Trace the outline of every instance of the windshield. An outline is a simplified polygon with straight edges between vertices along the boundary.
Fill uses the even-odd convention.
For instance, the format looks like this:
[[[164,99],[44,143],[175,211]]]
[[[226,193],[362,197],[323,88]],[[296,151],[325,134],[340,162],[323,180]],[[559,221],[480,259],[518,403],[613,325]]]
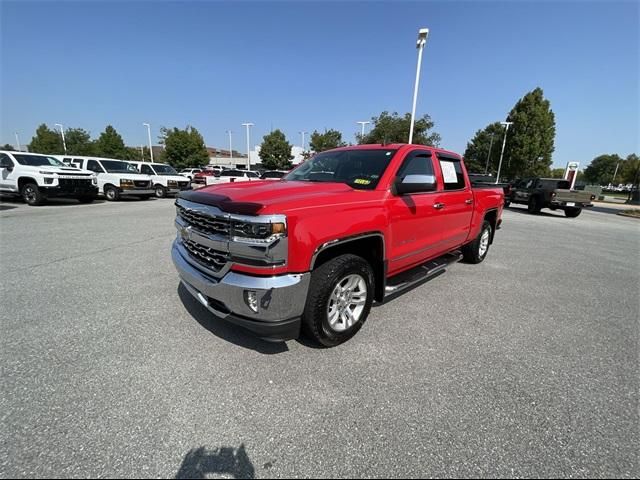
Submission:
[[[58,160],[52,157],[36,155],[20,154],[13,154],[13,155],[20,165],[37,166],[49,166],[66,167],[66,165]]]
[[[135,166],[130,164],[126,162],[115,160],[101,160],[100,162],[106,171],[110,173],[139,173]]]
[[[152,164],[153,168],[159,176],[160,175],[177,175],[177,171],[172,167],[168,165],[162,164]]]
[[[318,154],[304,163],[283,178],[288,181],[335,182],[345,183],[354,188],[365,189],[374,189],[377,185],[386,168],[396,151],[392,149],[359,149],[354,150],[330,151]]]

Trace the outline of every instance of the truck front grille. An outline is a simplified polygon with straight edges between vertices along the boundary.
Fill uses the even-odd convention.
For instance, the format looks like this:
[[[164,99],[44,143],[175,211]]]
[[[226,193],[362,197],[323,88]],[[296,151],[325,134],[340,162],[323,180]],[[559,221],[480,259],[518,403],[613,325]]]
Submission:
[[[83,190],[92,188],[92,181],[90,178],[86,179],[67,179],[61,178],[57,181],[59,181],[59,188],[63,191],[69,191],[71,192],[79,189]]]
[[[205,233],[229,236],[230,224],[229,220],[223,218],[213,217],[192,209],[188,209],[180,205],[177,205],[177,210],[179,215],[185,222],[196,230]]]
[[[190,256],[203,265],[214,272],[218,272],[226,265],[229,260],[229,258],[227,254],[199,244],[190,240],[183,239],[182,243]]]
[[[151,186],[149,181],[145,181],[138,180],[134,181],[135,188],[150,188],[150,186]]]

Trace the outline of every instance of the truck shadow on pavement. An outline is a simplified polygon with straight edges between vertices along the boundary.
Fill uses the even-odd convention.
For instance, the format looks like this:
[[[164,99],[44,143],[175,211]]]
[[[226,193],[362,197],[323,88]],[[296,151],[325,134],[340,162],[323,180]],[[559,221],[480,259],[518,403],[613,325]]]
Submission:
[[[204,447],[190,450],[185,456],[181,465],[175,477],[177,479],[205,479],[211,474],[219,474],[237,479],[251,479],[255,478],[255,469],[246,452],[244,444],[241,444],[238,448],[228,447],[221,447],[214,450],[208,450]]]
[[[244,348],[251,349],[263,354],[271,355],[285,352],[289,350],[286,342],[268,342],[253,335],[241,328],[228,323],[223,320],[218,318],[210,312],[196,299],[192,296],[184,286],[180,283],[178,287],[178,294],[183,304],[191,316],[201,325],[219,338]]]

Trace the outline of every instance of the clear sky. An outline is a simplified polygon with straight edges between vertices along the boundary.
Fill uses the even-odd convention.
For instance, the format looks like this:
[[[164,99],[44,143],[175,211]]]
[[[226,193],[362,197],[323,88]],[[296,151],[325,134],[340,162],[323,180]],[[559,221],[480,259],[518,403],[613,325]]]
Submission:
[[[154,142],[161,126],[196,126],[210,146],[228,147],[227,129],[233,130],[234,149],[247,150],[242,122],[253,121],[252,147],[273,127],[282,129],[293,144],[301,145],[299,130],[337,128],[349,142],[360,127],[354,122],[368,119],[384,110],[410,112],[416,61],[415,38],[419,27],[428,27],[431,33],[424,55],[418,114],[430,113],[442,138],[442,146],[462,153],[474,132],[492,121],[501,120],[522,95],[540,85],[556,113],[557,131],[554,164],[561,165],[572,159],[584,165],[601,152],[625,155],[639,150],[639,2],[614,2],[518,2],[323,2],[131,2],[1,1],[0,143],[15,143],[14,131],[27,144],[40,122],[86,128],[95,137],[111,123],[130,145],[146,144],[145,122],[152,123]]]

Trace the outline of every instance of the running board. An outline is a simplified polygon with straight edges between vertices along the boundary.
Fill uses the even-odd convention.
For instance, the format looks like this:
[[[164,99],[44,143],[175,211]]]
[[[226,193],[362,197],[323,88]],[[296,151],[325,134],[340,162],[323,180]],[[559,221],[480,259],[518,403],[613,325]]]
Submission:
[[[444,271],[448,265],[462,261],[462,253],[458,251],[453,252],[429,261],[410,270],[401,273],[389,279],[385,288],[385,298],[389,296],[397,294],[414,286],[419,283]]]

